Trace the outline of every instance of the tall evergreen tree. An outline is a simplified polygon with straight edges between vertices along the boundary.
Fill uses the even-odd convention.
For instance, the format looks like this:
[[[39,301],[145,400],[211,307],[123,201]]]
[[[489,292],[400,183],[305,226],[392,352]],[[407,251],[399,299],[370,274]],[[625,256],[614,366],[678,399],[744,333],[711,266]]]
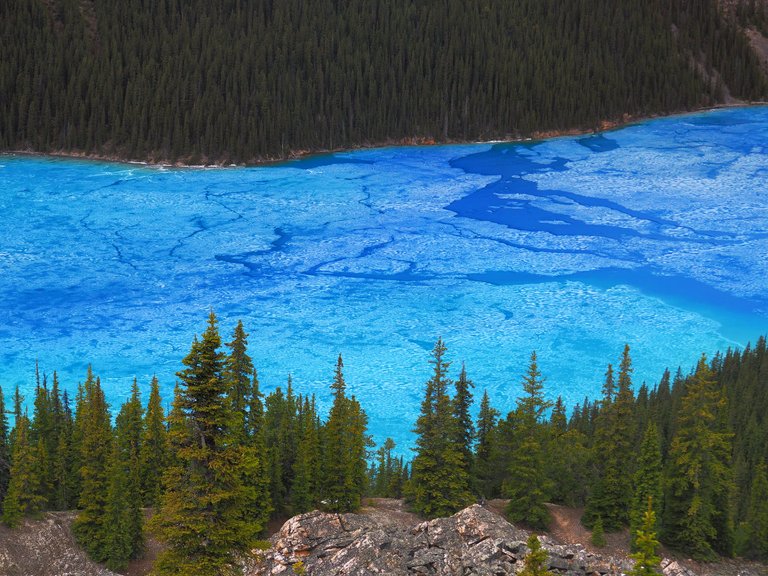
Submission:
[[[162,477],[163,471],[168,461],[168,443],[164,412],[159,391],[158,377],[152,376],[151,389],[144,420],[140,448],[140,471],[142,502],[146,506],[156,508],[160,505],[160,498],[162,491]]]
[[[177,374],[183,386],[180,396],[180,407],[186,419],[185,431],[179,431],[173,442],[177,447],[176,462],[166,470],[164,494],[160,513],[153,518],[152,525],[157,535],[169,546],[159,557],[154,571],[159,575],[179,575],[193,573],[202,576],[216,576],[234,568],[238,556],[248,553],[262,527],[244,520],[243,507],[253,505],[251,494],[243,482],[243,472],[251,467],[248,454],[235,441],[240,433],[232,428],[238,425],[238,419],[234,418],[226,384],[223,377],[224,356],[219,349],[221,343],[215,315],[211,312],[206,330],[199,341],[195,339],[188,354],[183,361],[185,368]]]
[[[270,485],[270,455],[267,445],[267,436],[264,418],[264,407],[257,373],[254,368],[252,381],[249,389],[248,406],[248,445],[251,446],[257,457],[256,468],[249,479],[249,484],[253,491],[253,498],[260,504],[252,508],[251,512],[254,516],[254,520],[261,526],[266,526],[273,509]]]
[[[500,413],[491,406],[487,391],[485,390],[481,401],[477,424],[477,441],[474,462],[474,483],[481,496],[485,498],[495,495],[501,484],[499,477],[500,468],[497,464],[498,456],[497,421]]]
[[[718,553],[730,553],[733,538],[728,503],[731,488],[730,463],[732,435],[724,429],[721,417],[725,407],[725,398],[716,383],[705,356],[701,357],[692,378],[688,380],[677,419],[677,430],[670,448],[667,478],[668,494],[666,501],[663,538],[668,545],[685,550],[698,560],[713,560]]]
[[[302,422],[300,428],[301,437],[297,452],[297,457],[294,463],[294,479],[291,497],[291,505],[293,513],[299,513],[311,510],[318,505],[320,492],[321,467],[323,463],[321,459],[321,451],[319,435],[319,425],[314,407],[314,403],[310,403],[309,399],[305,397],[302,410]]]
[[[106,558],[105,526],[108,484],[108,463],[111,452],[112,432],[108,406],[98,377],[94,378],[90,368],[84,387],[84,398],[79,410],[82,410],[82,437],[80,443],[80,454],[82,486],[79,503],[80,512],[74,521],[73,530],[78,541],[95,560],[101,561]]]
[[[36,364],[37,385],[35,391],[33,416],[30,428],[30,442],[36,446],[37,457],[36,462],[37,468],[35,473],[38,479],[40,495],[45,501],[45,507],[52,505],[53,498],[53,464],[55,460],[54,452],[57,447],[54,418],[52,411],[51,395],[47,387],[47,379],[44,375],[41,383],[37,366]]]
[[[659,533],[658,526],[642,526],[647,519],[646,515],[649,499],[653,504],[653,518],[658,519],[662,509],[663,487],[663,472],[660,441],[657,429],[653,422],[649,422],[642,441],[637,462],[637,467],[633,480],[633,488],[632,505],[630,511],[630,533],[632,537],[633,547],[637,544],[633,537],[641,528],[647,532],[651,528],[655,533]]]
[[[109,482],[107,490],[104,530],[104,559],[109,569],[120,570],[125,568],[129,560],[139,555],[143,548],[143,523],[140,466],[140,460],[142,436],[142,409],[136,380],[134,380],[131,397],[121,408],[116,420],[115,433],[108,471],[109,475]]]
[[[367,442],[367,418],[356,400],[346,396],[346,385],[343,375],[343,360],[339,354],[331,387],[334,398],[328,419],[323,431],[324,456],[323,461],[323,496],[326,508],[333,511],[353,511],[359,508],[367,477],[365,463]]]
[[[416,436],[416,455],[412,463],[409,497],[416,512],[429,518],[451,514],[471,502],[472,496],[461,449],[453,441],[457,434],[458,423],[455,418],[447,391],[449,383],[447,372],[449,364],[444,358],[446,348],[442,339],[438,339],[432,352],[433,375],[427,382],[425,392],[415,430]]]
[[[531,353],[529,368],[523,379],[523,396],[517,400],[517,405],[514,415],[514,441],[511,456],[511,463],[503,489],[503,493],[509,500],[506,509],[506,513],[511,522],[522,522],[534,528],[545,528],[549,521],[549,513],[545,505],[549,487],[544,460],[543,429],[540,420],[545,410],[553,405],[544,399],[543,390],[543,383],[535,351]]]
[[[8,419],[7,419],[2,387],[0,387],[0,512],[2,512],[3,503],[10,478],[10,472],[11,464],[10,459],[9,440]]]
[[[598,473],[593,490],[588,499],[583,522],[590,527],[599,516],[602,520],[604,528],[607,532],[618,531],[629,522],[629,508],[631,496],[631,486],[632,470],[627,455],[631,453],[635,436],[633,412],[634,406],[631,376],[632,370],[629,345],[624,346],[615,395],[612,399],[612,371],[610,367],[606,376],[606,383],[593,446],[593,457],[598,463]]]
[[[455,441],[462,451],[464,462],[465,470],[468,476],[471,476],[473,465],[473,445],[475,438],[475,430],[470,411],[472,406],[473,399],[472,388],[474,388],[474,384],[467,376],[465,364],[462,363],[461,371],[458,378],[455,382],[455,394],[453,400],[453,410],[457,425],[458,435]]]
[[[225,366],[223,375],[228,389],[228,393],[235,417],[241,420],[243,439],[250,435],[249,420],[247,413],[251,387],[251,381],[254,371],[252,360],[247,351],[247,340],[248,336],[243,327],[242,321],[239,321],[234,331],[232,341],[226,344],[230,351],[225,360]]]
[[[636,530],[632,535],[634,541],[636,542],[637,552],[630,556],[636,561],[633,570],[630,572],[630,576],[655,576],[659,574],[660,557],[656,555],[660,543],[657,539],[656,520],[653,501],[652,497],[648,497],[646,509],[643,515],[643,520]]]
[[[758,467],[752,485],[749,512],[747,517],[748,535],[748,551],[749,556],[763,561],[768,560],[768,474],[765,463],[761,463]]]
[[[16,419],[15,434],[12,456],[12,464],[10,472],[10,480],[3,507],[3,522],[12,528],[18,525],[22,517],[37,514],[43,510],[45,501],[40,494],[36,449],[30,442],[30,423],[25,413]]]

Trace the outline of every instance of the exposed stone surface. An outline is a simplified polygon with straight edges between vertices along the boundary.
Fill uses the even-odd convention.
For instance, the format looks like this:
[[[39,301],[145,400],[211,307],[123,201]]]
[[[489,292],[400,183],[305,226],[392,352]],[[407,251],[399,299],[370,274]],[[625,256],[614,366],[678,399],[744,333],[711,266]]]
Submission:
[[[478,505],[473,505],[450,517],[418,523],[410,527],[398,526],[373,517],[351,514],[308,513],[290,519],[272,539],[272,548],[265,553],[261,561],[249,566],[246,572],[248,576],[291,575],[302,572],[308,576],[430,575],[449,576],[500,576],[517,574],[522,566],[522,561],[528,550],[525,544],[529,533],[515,527],[502,518]],[[565,576],[593,576],[626,574],[631,568],[631,563],[626,560],[592,554],[579,545],[558,545],[546,537],[540,537],[543,547],[548,551],[550,570]],[[669,563],[664,576],[696,576],[676,563]]]
[[[0,525],[0,575],[5,576],[117,576],[116,574],[90,560],[85,552],[76,543],[71,531],[71,524],[75,514],[67,512],[48,513],[39,521],[25,520],[14,531]]]

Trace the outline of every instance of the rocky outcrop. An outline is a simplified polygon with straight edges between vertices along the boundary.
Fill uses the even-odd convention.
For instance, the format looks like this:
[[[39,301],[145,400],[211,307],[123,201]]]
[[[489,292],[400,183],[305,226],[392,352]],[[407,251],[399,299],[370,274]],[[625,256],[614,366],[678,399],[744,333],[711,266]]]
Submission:
[[[499,576],[516,574],[521,569],[523,559],[528,550],[525,544],[528,534],[510,524],[506,520],[478,505],[473,505],[450,517],[422,522],[408,528],[365,515],[312,512],[289,519],[271,540],[272,546],[260,559],[248,567],[247,576],[263,576],[303,574],[310,576],[367,576],[371,575],[404,576],[418,575],[463,576]],[[592,554],[579,545],[559,545],[541,536],[543,547],[549,552],[549,568],[557,574],[569,576],[621,575],[632,569],[630,561]],[[687,572],[670,572],[667,576],[692,576]]]
[[[71,525],[75,514],[68,512],[46,513],[41,520],[24,520],[20,526],[13,530],[0,525],[0,575],[5,576],[119,576],[90,560],[85,552],[77,545],[71,530]]]

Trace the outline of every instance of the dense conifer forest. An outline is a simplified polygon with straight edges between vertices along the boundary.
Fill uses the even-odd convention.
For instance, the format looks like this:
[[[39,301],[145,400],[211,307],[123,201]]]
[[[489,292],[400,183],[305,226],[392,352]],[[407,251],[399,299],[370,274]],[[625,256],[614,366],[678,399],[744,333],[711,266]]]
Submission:
[[[739,2],[739,10],[725,17],[714,0],[488,0],[473,2],[462,0],[279,0],[175,0],[100,2],[93,0],[8,0],[0,3],[0,149],[71,153],[186,162],[249,162],[284,157],[298,151],[332,149],[411,139],[442,141],[521,137],[540,130],[591,129],[604,120],[684,110],[723,102],[727,94],[746,100],[766,99],[768,84],[740,26],[751,25],[766,30],[764,2]]]
[[[417,438],[412,461],[396,455],[391,439],[376,448],[367,433],[365,411],[347,389],[340,355],[328,382],[333,405],[325,418],[317,411],[315,398],[295,392],[292,381],[264,396],[248,350],[248,336],[241,322],[224,345],[213,313],[203,334],[195,338],[187,355],[167,415],[156,378],[145,404],[135,382],[130,397],[113,416],[98,379],[89,369],[72,400],[55,375],[38,377],[35,397],[26,403],[16,390],[7,404],[0,388],[0,503],[3,521],[10,526],[48,510],[78,510],[73,531],[92,557],[117,570],[142,553],[147,532],[167,543],[154,574],[222,574],[263,537],[268,520],[318,508],[341,512],[358,510],[363,495],[405,498],[414,511],[428,518],[450,514],[475,501],[497,497],[508,498],[508,519],[539,530],[548,527],[547,502],[586,507],[582,522],[592,529],[595,542],[606,532],[630,528],[639,566],[653,565],[657,540],[700,560],[736,555],[768,561],[768,357],[765,337],[741,351],[729,350],[710,359],[702,356],[690,374],[665,372],[656,386],[633,382],[630,349],[625,345],[616,370],[608,364],[600,398],[576,405],[569,413],[561,399],[547,402],[537,354],[532,353],[528,370],[520,379],[519,400],[509,413],[503,416],[483,393],[478,412],[473,407],[476,388],[463,365],[454,380],[445,343],[439,339],[430,357],[420,417],[413,425]],[[143,509],[157,512],[145,526]]]

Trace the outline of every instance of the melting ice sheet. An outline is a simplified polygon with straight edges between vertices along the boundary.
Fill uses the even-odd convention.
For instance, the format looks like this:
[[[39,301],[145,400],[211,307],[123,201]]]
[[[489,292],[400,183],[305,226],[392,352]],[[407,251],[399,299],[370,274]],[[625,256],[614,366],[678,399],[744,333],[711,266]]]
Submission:
[[[343,353],[349,390],[363,402],[376,440],[392,435],[403,451],[410,442],[424,383],[430,374],[429,352],[438,335],[446,339],[455,376],[463,360],[480,396],[484,388],[503,412],[513,407],[530,351],[537,349],[549,396],[563,395],[569,406],[598,393],[607,362],[617,360],[625,341],[632,347],[635,383],[655,384],[666,367],[689,369],[700,353],[744,345],[768,329],[768,107],[724,110],[652,121],[600,135],[515,144],[390,148],[331,155],[270,167],[219,169],[163,169],[96,162],[0,156],[0,384],[8,396],[17,383],[31,400],[36,358],[45,372],[58,371],[64,387],[74,390],[91,362],[102,379],[113,409],[122,402],[135,376],[146,396],[152,373],[157,373],[167,401],[193,335],[202,331],[211,306],[218,313],[225,341],[240,318],[250,333],[250,349],[266,393],[284,384],[290,371],[299,390],[315,394],[326,409],[336,354]]]

